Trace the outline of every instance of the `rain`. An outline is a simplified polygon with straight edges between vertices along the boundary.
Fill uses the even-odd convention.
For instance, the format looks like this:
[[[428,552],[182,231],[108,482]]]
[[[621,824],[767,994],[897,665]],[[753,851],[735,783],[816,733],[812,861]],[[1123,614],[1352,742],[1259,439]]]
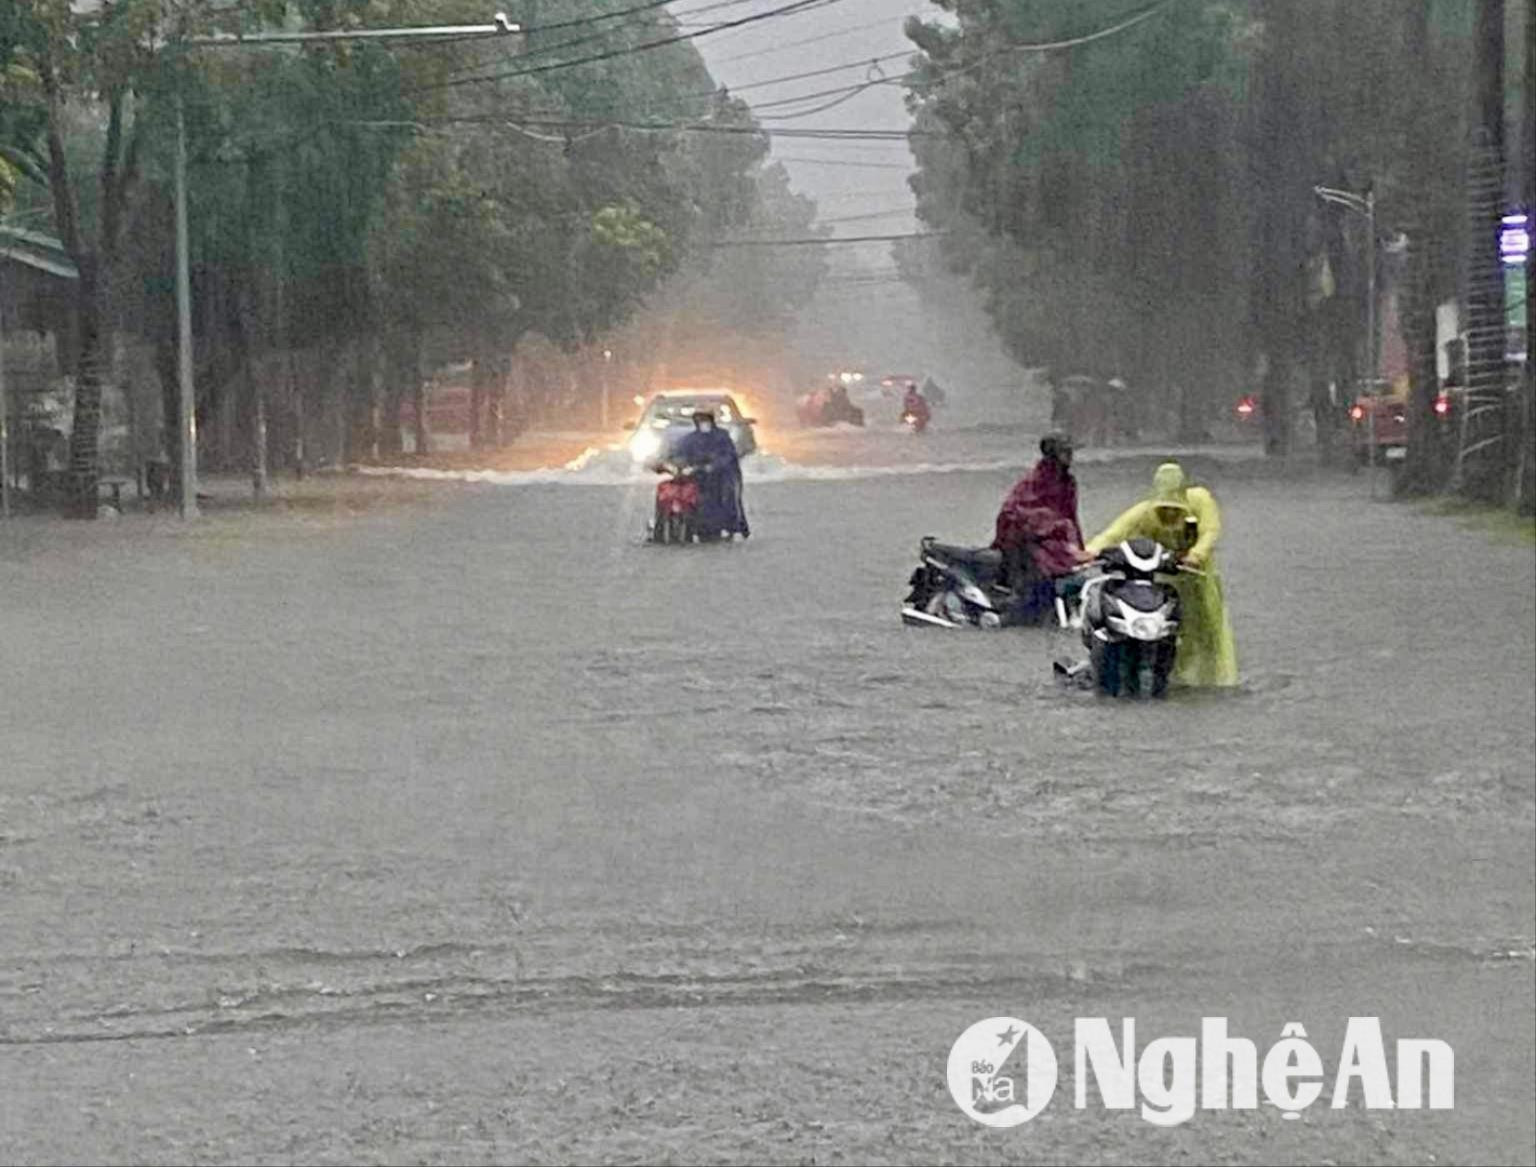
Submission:
[[[1536,176],[1536,4],[1520,0],[140,0],[0,2],[0,1160],[21,1162],[712,1163],[1530,1162],[1536,1138],[1536,435],[1526,272]]]

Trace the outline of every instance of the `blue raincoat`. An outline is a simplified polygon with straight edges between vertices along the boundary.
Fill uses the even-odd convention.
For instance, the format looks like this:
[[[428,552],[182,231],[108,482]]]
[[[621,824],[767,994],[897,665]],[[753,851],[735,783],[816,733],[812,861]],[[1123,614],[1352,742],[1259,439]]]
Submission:
[[[707,538],[723,534],[737,534],[746,538],[750,532],[743,504],[743,481],[735,445],[728,433],[716,427],[708,430],[697,429],[678,440],[671,453],[672,460],[698,468],[699,500],[694,519],[695,529]]]

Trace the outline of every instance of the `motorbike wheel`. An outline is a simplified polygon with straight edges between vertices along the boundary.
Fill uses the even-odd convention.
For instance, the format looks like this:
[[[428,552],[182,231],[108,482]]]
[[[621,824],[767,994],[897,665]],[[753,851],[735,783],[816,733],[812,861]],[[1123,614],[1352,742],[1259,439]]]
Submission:
[[[1166,698],[1176,654],[1176,642],[1169,641],[1157,646],[1152,652],[1151,675],[1152,684],[1151,695],[1154,699]]]
[[[1124,644],[1096,642],[1091,651],[1091,659],[1098,690],[1104,695],[1110,697],[1119,697],[1124,689],[1125,665]]]
[[[687,532],[686,517],[678,515],[668,515],[665,521],[663,542],[670,544],[684,544],[687,540]]]
[[[1144,645],[1132,642],[1126,642],[1121,645],[1122,692],[1127,696],[1140,697],[1143,692],[1143,673],[1149,662],[1149,655]]]

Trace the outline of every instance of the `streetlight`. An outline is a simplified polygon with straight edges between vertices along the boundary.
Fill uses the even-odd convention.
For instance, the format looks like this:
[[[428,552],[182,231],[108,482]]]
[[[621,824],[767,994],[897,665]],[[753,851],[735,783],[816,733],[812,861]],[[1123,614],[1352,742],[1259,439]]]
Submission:
[[[186,141],[183,92],[179,77],[176,86],[176,116],[177,138],[175,158],[176,282],[178,318],[180,433],[180,513],[183,519],[196,518],[196,430],[192,356],[192,331],[186,187]],[[451,41],[501,37],[522,32],[522,26],[509,20],[504,12],[496,12],[490,24],[425,26],[294,32],[286,31],[228,34],[182,38],[181,44],[192,47],[234,47],[341,42],[358,40],[391,43]]]
[[[1313,189],[1315,195],[1322,200],[1364,216],[1368,224],[1368,251],[1367,274],[1368,278],[1366,354],[1368,392],[1376,398],[1379,363],[1377,347],[1377,319],[1376,286],[1377,246],[1374,189],[1368,187],[1364,195],[1318,184]],[[1367,423],[1368,456],[1371,466],[1371,494],[1374,499],[1376,492],[1377,433],[1379,401],[1374,401]]]

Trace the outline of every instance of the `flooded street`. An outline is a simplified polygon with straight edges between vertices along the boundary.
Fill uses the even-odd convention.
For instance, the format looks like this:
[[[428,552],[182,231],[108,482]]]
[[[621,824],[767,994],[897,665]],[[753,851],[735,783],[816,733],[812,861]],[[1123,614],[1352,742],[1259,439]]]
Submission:
[[[1055,687],[1049,662],[1074,644],[1058,632],[905,630],[896,614],[921,534],[979,542],[1033,444],[1011,433],[956,441],[937,433],[930,454],[890,454],[895,435],[822,439],[748,468],[750,542],[679,550],[641,543],[652,483],[582,471],[429,486],[427,498],[353,519],[215,514],[193,529],[142,517],[82,528],[0,530],[0,642],[11,668],[0,710],[0,1079],[0,1159],[189,1161],[1274,1162],[1516,1162],[1531,1154],[1536,797],[1536,568],[1529,546],[1368,496],[1366,480],[1284,474],[1234,449],[1185,459],[1223,504],[1222,559],[1244,681],[1239,692],[1120,704]],[[1387,1037],[1439,1037],[1457,1052],[1454,1112],[1311,1108],[1296,1122],[1265,1105],[1160,1130],[1130,1112],[1072,1108],[1071,1019],[1135,1017],[1142,1042],[1221,1016],[1264,1051],[1297,1021],[1332,1068],[1350,1015],[1380,1015]],[[988,1131],[958,1112],[944,1085],[949,1045],[974,1020],[1023,1017],[1056,1040],[1065,1078],[1043,1122]],[[1155,457],[1081,462],[1084,527],[1096,529],[1146,490]]]

